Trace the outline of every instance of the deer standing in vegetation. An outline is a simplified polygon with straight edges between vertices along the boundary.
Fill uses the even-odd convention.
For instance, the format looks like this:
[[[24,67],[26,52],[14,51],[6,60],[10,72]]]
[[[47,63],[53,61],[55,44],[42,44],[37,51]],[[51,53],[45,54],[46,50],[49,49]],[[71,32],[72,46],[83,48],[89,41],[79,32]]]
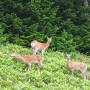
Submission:
[[[79,70],[83,75],[85,80],[86,78],[87,80],[87,65],[85,63],[72,61],[70,59],[71,55],[70,54],[66,54],[67,61],[67,65],[69,69],[72,73],[73,75],[74,70]]]
[[[47,42],[45,43],[37,42],[39,41],[35,40],[31,42],[31,46],[33,53],[34,54],[35,54],[39,51],[40,51],[42,55],[43,55],[43,54],[45,51],[49,46],[52,40],[52,38],[47,38]]]
[[[19,58],[27,64],[29,65],[29,68],[31,68],[31,64],[34,63],[38,63],[40,67],[41,65],[42,67],[42,56],[35,54],[23,56],[19,54],[15,53],[12,53],[11,56],[16,56],[14,57]]]

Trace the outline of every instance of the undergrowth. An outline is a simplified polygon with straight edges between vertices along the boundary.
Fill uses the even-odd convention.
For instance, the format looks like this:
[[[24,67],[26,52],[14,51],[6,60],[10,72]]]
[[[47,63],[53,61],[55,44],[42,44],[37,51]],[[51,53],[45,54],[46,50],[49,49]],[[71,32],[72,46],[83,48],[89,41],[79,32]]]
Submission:
[[[28,71],[28,66],[21,60],[10,56],[11,53],[16,52],[22,55],[27,55],[32,53],[30,48],[24,48],[21,46],[10,44],[5,45],[7,46],[0,45],[0,90],[90,90],[90,63],[90,57],[79,53],[73,53],[72,56],[73,59],[71,60],[81,61],[86,63],[88,67],[88,80],[83,80],[82,74],[79,72],[74,72],[74,76],[73,77],[67,69],[66,60],[64,53],[59,52],[55,52],[51,51],[45,52],[43,60],[43,68],[42,68],[39,70],[37,69],[38,65],[34,64],[32,64],[32,69]]]

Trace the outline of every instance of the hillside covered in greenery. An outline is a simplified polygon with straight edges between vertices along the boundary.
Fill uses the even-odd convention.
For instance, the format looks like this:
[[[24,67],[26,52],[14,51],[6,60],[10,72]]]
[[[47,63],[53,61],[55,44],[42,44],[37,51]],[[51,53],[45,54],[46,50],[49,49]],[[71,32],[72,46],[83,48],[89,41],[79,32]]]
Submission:
[[[0,0],[0,90],[90,90],[90,0]],[[43,59],[43,66],[44,67],[39,70],[37,69],[38,65],[33,63],[32,68],[32,69],[28,71],[28,65],[27,65],[22,61],[10,55],[14,52],[20,53],[18,54],[25,55],[32,54],[30,44],[32,40],[37,40],[41,42],[46,42],[47,37],[52,37],[52,42],[51,42],[49,47],[44,54]],[[88,80],[83,80],[82,74],[79,72],[74,72],[74,75],[71,75],[67,68],[65,53],[66,52],[72,52],[72,60],[86,63],[88,68]]]
[[[32,69],[28,71],[28,66],[21,60],[14,57],[10,56],[12,53],[16,51],[18,53],[22,55],[26,55],[31,54],[31,50],[28,48],[24,48],[20,46],[11,44],[7,44],[6,46],[0,45],[0,90],[90,90],[90,57],[79,53],[73,53],[72,55],[72,59],[74,59],[76,61],[81,61],[86,63],[88,67],[88,80],[83,80],[82,74],[77,71],[78,72],[74,72],[74,75],[71,75],[70,72],[68,72],[67,68],[66,59],[64,55],[64,53],[61,53],[57,51],[55,52],[51,51],[45,52],[43,63],[43,69],[42,67],[39,71],[37,68],[38,65],[34,64],[32,64]]]
[[[27,47],[30,47],[30,42],[35,39],[41,42],[44,42],[48,36],[53,38],[50,48],[56,51],[56,50],[64,52],[68,51],[68,52],[77,50],[88,55],[90,55],[90,1],[88,0],[0,0],[0,43],[12,43],[20,45]]]

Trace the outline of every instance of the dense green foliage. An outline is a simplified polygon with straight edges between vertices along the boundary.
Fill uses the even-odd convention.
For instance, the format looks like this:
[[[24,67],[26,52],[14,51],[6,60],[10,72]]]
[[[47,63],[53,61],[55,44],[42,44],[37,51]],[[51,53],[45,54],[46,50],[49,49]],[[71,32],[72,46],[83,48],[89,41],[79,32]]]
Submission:
[[[48,37],[52,37],[53,39],[51,46],[51,47],[53,50],[66,51],[73,51],[77,50],[81,52],[86,54],[90,54],[90,6],[88,6],[86,7],[83,3],[84,0],[0,0],[0,37],[3,39],[0,39],[0,41],[1,43],[6,42],[14,43],[19,45],[28,46],[30,47],[30,42],[35,39],[42,42]],[[88,1],[88,3],[90,3],[89,0]]]
[[[73,76],[68,72],[66,63],[66,59],[63,53],[56,51],[58,52],[45,52],[43,63],[43,67],[45,68],[41,68],[39,71],[37,68],[38,65],[32,64],[32,69],[28,71],[27,69],[28,67],[24,62],[19,59],[15,58],[16,57],[11,57],[10,54],[16,51],[22,55],[26,55],[31,53],[31,50],[27,48],[24,48],[20,46],[9,44],[5,45],[7,46],[0,45],[0,90],[90,90],[90,59],[89,55],[88,57],[79,53],[74,53],[72,54],[72,58],[75,60],[81,61],[82,59],[82,62],[86,62],[86,63],[88,67],[88,75],[89,79],[87,80],[83,80],[82,74],[77,71],[78,72],[74,72],[74,76]]]

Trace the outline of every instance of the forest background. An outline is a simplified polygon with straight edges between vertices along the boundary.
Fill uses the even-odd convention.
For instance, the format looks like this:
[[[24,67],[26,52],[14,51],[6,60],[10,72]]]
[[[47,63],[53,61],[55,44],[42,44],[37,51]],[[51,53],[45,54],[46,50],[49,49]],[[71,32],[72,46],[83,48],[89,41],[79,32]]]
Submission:
[[[0,0],[0,44],[12,43],[15,44],[21,45],[26,47],[30,47],[30,42],[33,40],[37,40],[41,42],[46,42],[46,38],[48,37],[52,37],[52,42],[50,46],[51,49],[55,51],[57,50],[63,52],[78,51],[87,55],[90,55],[90,1],[88,0]]]

